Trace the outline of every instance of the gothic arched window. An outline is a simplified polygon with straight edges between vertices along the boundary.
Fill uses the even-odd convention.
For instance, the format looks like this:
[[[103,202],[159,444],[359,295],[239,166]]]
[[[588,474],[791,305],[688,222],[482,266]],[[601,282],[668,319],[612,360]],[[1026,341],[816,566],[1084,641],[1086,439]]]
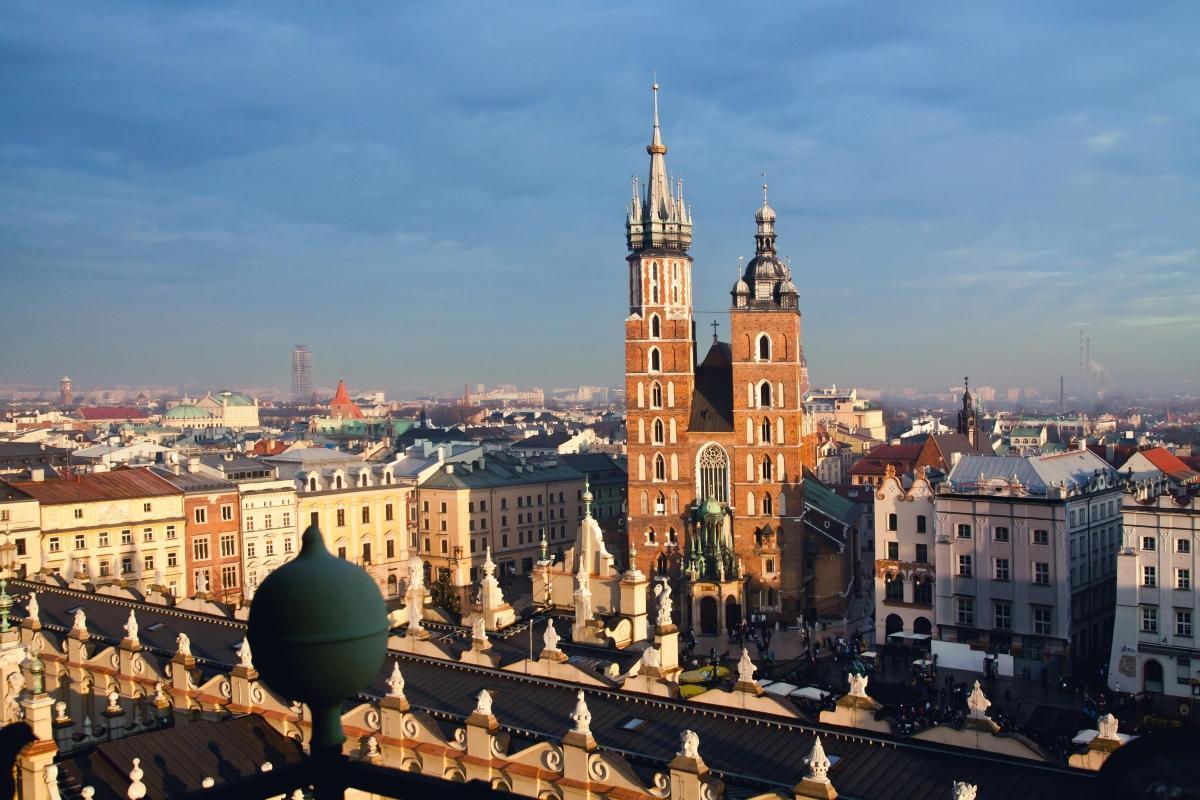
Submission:
[[[699,496],[698,500],[702,503],[710,498],[715,499],[719,502],[728,502],[729,468],[729,459],[727,453],[719,444],[711,443],[704,446],[698,454],[698,467],[697,472]]]
[[[662,408],[663,403],[662,388],[658,382],[654,382],[651,386],[651,408]]]
[[[652,347],[649,352],[649,372],[656,373],[661,371],[661,354],[658,348]],[[769,384],[764,384],[767,388],[768,397],[769,395]]]
[[[771,361],[771,340],[768,334],[762,332],[758,339],[758,346],[757,359],[760,361]]]
[[[769,481],[772,479],[773,469],[773,464],[769,455],[763,458],[761,469],[761,476],[763,481]]]
[[[656,454],[654,461],[654,479],[657,481],[664,481],[666,478],[666,463],[662,454]]]
[[[759,388],[759,405],[763,408],[771,408],[771,386],[769,382],[764,381]]]
[[[772,495],[768,492],[762,497],[762,513],[764,516],[768,516],[772,514]]]
[[[653,434],[653,443],[658,444],[663,444],[665,439],[663,423],[661,419],[654,419],[652,430]]]
[[[659,316],[656,314],[652,314],[650,318],[650,338],[657,339],[661,337],[661,322]]]
[[[769,444],[772,440],[772,427],[770,419],[764,419],[761,426],[761,441]]]
[[[666,500],[665,495],[661,492],[659,492],[655,502],[655,515],[664,515],[666,512]]]

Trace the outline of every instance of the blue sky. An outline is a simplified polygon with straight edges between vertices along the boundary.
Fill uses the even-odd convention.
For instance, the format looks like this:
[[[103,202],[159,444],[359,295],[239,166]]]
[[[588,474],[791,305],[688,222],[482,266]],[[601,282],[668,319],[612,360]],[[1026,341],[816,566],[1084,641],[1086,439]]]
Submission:
[[[551,386],[620,383],[626,286],[623,217],[631,173],[647,169],[651,74],[658,71],[669,170],[682,177],[695,216],[696,306],[724,321],[738,256],[750,254],[761,172],[767,172],[783,252],[800,287],[806,349],[815,383],[946,387],[966,372],[979,384],[1052,386],[1078,373],[1078,328],[1089,331],[1094,359],[1123,387],[1200,387],[1200,6],[1193,3],[634,3],[10,3],[0,7],[0,74],[6,121],[0,128],[0,293],[7,344],[0,353],[0,381],[119,383],[287,385],[290,346],[309,344],[317,383],[418,390],[500,381]]]

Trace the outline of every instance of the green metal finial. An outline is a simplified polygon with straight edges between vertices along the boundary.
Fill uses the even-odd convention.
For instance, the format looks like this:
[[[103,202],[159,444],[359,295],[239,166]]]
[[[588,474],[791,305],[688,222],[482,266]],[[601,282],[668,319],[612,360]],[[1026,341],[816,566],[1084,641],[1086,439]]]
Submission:
[[[8,582],[4,579],[0,579],[0,632],[8,632],[11,628],[9,617],[11,608],[14,604],[13,598],[8,594],[6,588]]]
[[[544,529],[542,529],[540,534],[539,553],[539,560],[542,562],[548,562],[548,544],[546,534]]]
[[[591,505],[593,497],[590,491],[590,486],[588,477],[585,473],[585,482],[583,494],[584,508],[585,518],[591,518]]]

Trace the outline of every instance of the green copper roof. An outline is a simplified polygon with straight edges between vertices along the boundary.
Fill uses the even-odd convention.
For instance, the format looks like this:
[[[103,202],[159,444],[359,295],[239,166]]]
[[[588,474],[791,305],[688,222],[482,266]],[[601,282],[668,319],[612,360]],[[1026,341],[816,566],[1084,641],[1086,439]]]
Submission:
[[[190,420],[207,419],[212,416],[208,412],[193,405],[187,405],[181,404],[169,410],[164,416],[166,419],[181,420]]]

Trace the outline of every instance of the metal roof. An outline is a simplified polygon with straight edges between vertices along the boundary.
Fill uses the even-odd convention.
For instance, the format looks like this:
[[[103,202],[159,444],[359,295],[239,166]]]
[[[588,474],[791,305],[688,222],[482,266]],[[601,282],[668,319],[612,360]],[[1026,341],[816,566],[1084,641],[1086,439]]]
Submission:
[[[680,732],[688,728],[699,734],[701,757],[726,782],[729,796],[768,790],[790,790],[808,771],[804,761],[818,733],[828,754],[839,758],[828,774],[841,796],[863,800],[943,796],[953,779],[977,784],[990,797],[1020,797],[1024,800],[1072,800],[1092,797],[1095,774],[977,750],[969,750],[895,736],[800,722],[604,688],[530,677],[513,672],[394,653],[366,694],[383,697],[393,660],[398,660],[406,680],[405,692],[414,708],[429,713],[448,734],[472,712],[480,688],[493,691],[495,714],[505,732],[526,738],[558,740],[568,730],[577,690],[583,687],[592,716],[591,728],[600,748],[622,754],[644,778],[664,769],[678,749]],[[18,593],[14,617],[21,618],[30,588],[37,588],[43,629],[52,643],[70,627],[73,607],[84,606],[92,636],[112,644],[119,643],[130,608],[137,608],[141,640],[148,653],[166,657],[174,654],[176,633],[186,631],[201,664],[231,666],[236,660],[235,649],[245,634],[245,623],[66,589],[44,587],[25,581],[12,581],[9,589]],[[125,746],[120,757],[130,757],[151,740],[133,737],[112,744]],[[519,633],[504,644],[514,652],[527,643]],[[186,769],[194,769],[200,756],[178,756]],[[646,722],[634,731],[625,726],[634,717]],[[168,786],[152,796],[173,796]],[[251,762],[261,756],[252,749]]]
[[[70,476],[66,478],[38,481],[26,481],[12,484],[17,488],[39,500],[41,504],[46,505],[93,502],[180,494],[180,490],[146,468],[134,468]]]

